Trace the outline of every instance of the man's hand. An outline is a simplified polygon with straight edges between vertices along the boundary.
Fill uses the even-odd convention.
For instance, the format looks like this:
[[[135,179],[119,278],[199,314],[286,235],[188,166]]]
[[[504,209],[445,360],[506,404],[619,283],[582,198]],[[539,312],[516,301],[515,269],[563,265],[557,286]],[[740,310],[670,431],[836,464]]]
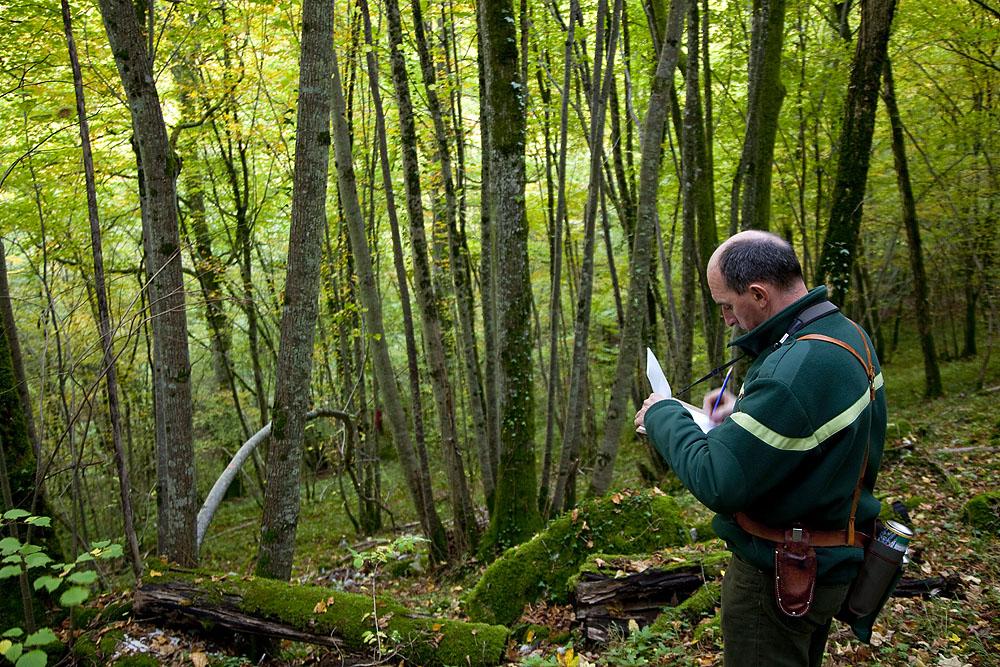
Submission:
[[[719,424],[732,414],[735,406],[736,396],[728,391],[723,391],[721,399],[719,399],[720,389],[715,389],[705,394],[703,401],[703,409],[713,423]],[[712,411],[718,398],[718,406]]]
[[[634,424],[636,428],[636,432],[644,434],[646,432],[644,424],[644,418],[648,408],[654,404],[666,399],[667,397],[657,393],[651,393],[645,400],[639,410],[636,414],[634,420]]]

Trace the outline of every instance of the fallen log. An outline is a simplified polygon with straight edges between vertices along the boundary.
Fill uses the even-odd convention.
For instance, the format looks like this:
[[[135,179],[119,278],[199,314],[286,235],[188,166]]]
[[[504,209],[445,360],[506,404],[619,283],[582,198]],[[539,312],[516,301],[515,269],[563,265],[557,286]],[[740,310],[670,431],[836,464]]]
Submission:
[[[605,644],[611,637],[627,635],[631,620],[641,627],[649,625],[665,610],[685,605],[707,584],[718,578],[729,559],[728,552],[714,552],[688,560],[663,561],[672,551],[650,557],[622,556],[600,556],[591,558],[574,581],[573,605],[575,618],[587,640]],[[893,597],[941,597],[954,598],[958,596],[959,581],[956,575],[922,579],[903,577],[893,593]],[[705,598],[710,614],[718,600],[717,590],[712,590]]]
[[[317,586],[289,584],[279,581],[180,569],[151,567],[135,591],[134,608],[137,616],[158,619],[171,624],[221,627],[237,633],[304,642],[334,648],[345,655],[380,661],[406,662],[423,665],[468,665],[486,667],[498,664],[502,661],[509,631],[506,627],[422,616],[391,600],[337,591]]]

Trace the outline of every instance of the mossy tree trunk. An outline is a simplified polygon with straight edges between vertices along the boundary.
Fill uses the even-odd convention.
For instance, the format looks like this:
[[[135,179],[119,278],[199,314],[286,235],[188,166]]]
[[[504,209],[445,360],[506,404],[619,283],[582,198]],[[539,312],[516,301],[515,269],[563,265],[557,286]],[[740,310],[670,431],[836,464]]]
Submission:
[[[489,144],[485,159],[489,166],[489,184],[484,199],[494,231],[495,262],[493,272],[503,270],[503,279],[496,278],[496,340],[499,374],[500,434],[496,490],[489,537],[494,545],[511,546],[529,538],[541,524],[536,498],[537,491],[534,448],[534,414],[532,346],[532,297],[527,245],[528,229],[524,195],[525,171],[526,92],[520,80],[514,13],[511,0],[480,0],[478,18],[483,47],[482,58],[486,89],[485,123],[489,128]]]
[[[196,521],[197,504],[194,467],[192,408],[187,319],[177,212],[176,179],[181,166],[170,147],[156,86],[151,55],[147,50],[134,6],[129,0],[100,0],[99,7],[130,110],[138,158],[141,165],[140,186],[146,271],[153,344],[153,369],[157,464],[158,551],[177,563],[192,564],[197,560]]]
[[[841,133],[839,141],[837,174],[832,197],[831,214],[815,280],[817,284],[827,282],[831,285],[831,300],[842,305],[849,289],[855,260],[858,253],[858,240],[863,212],[863,206],[882,68],[886,57],[890,30],[896,4],[895,0],[864,0],[861,4],[861,19],[858,39],[846,99]]]

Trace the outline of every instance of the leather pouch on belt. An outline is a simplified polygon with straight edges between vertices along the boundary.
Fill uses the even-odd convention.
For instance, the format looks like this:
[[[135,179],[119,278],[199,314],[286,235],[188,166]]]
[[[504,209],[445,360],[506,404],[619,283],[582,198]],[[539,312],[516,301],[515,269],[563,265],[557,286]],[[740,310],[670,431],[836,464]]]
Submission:
[[[789,531],[785,543],[777,543],[775,551],[775,591],[777,603],[782,612],[788,616],[797,617],[805,615],[809,610],[813,600],[817,569],[816,551],[808,542],[808,534],[804,531],[794,529]]]

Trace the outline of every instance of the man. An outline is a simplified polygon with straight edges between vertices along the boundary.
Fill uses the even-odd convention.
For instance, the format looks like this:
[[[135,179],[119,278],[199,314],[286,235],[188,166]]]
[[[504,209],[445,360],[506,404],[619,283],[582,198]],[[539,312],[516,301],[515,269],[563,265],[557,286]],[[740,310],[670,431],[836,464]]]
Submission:
[[[881,458],[886,426],[886,407],[881,373],[868,335],[833,307],[809,308],[826,302],[826,287],[807,290],[793,248],[781,238],[761,231],[746,231],[729,238],[715,252],[708,263],[707,278],[713,298],[721,307],[725,323],[746,331],[731,343],[752,359],[738,396],[725,395],[712,415],[720,423],[706,435],[679,403],[652,393],[635,416],[635,426],[644,426],[651,442],[694,496],[717,513],[712,526],[734,554],[722,585],[722,626],[726,667],[745,665],[821,665],[832,618],[840,608],[864,555],[853,535],[853,525],[869,529],[881,506],[871,493]],[[790,616],[780,609],[775,590],[776,547],[803,537],[814,546],[816,571],[811,607],[800,616]],[[797,319],[805,326],[783,339]],[[718,393],[706,395],[705,404],[711,407]],[[788,609],[790,595],[780,602]],[[817,546],[825,541],[842,546]],[[836,342],[846,344],[857,356]]]

